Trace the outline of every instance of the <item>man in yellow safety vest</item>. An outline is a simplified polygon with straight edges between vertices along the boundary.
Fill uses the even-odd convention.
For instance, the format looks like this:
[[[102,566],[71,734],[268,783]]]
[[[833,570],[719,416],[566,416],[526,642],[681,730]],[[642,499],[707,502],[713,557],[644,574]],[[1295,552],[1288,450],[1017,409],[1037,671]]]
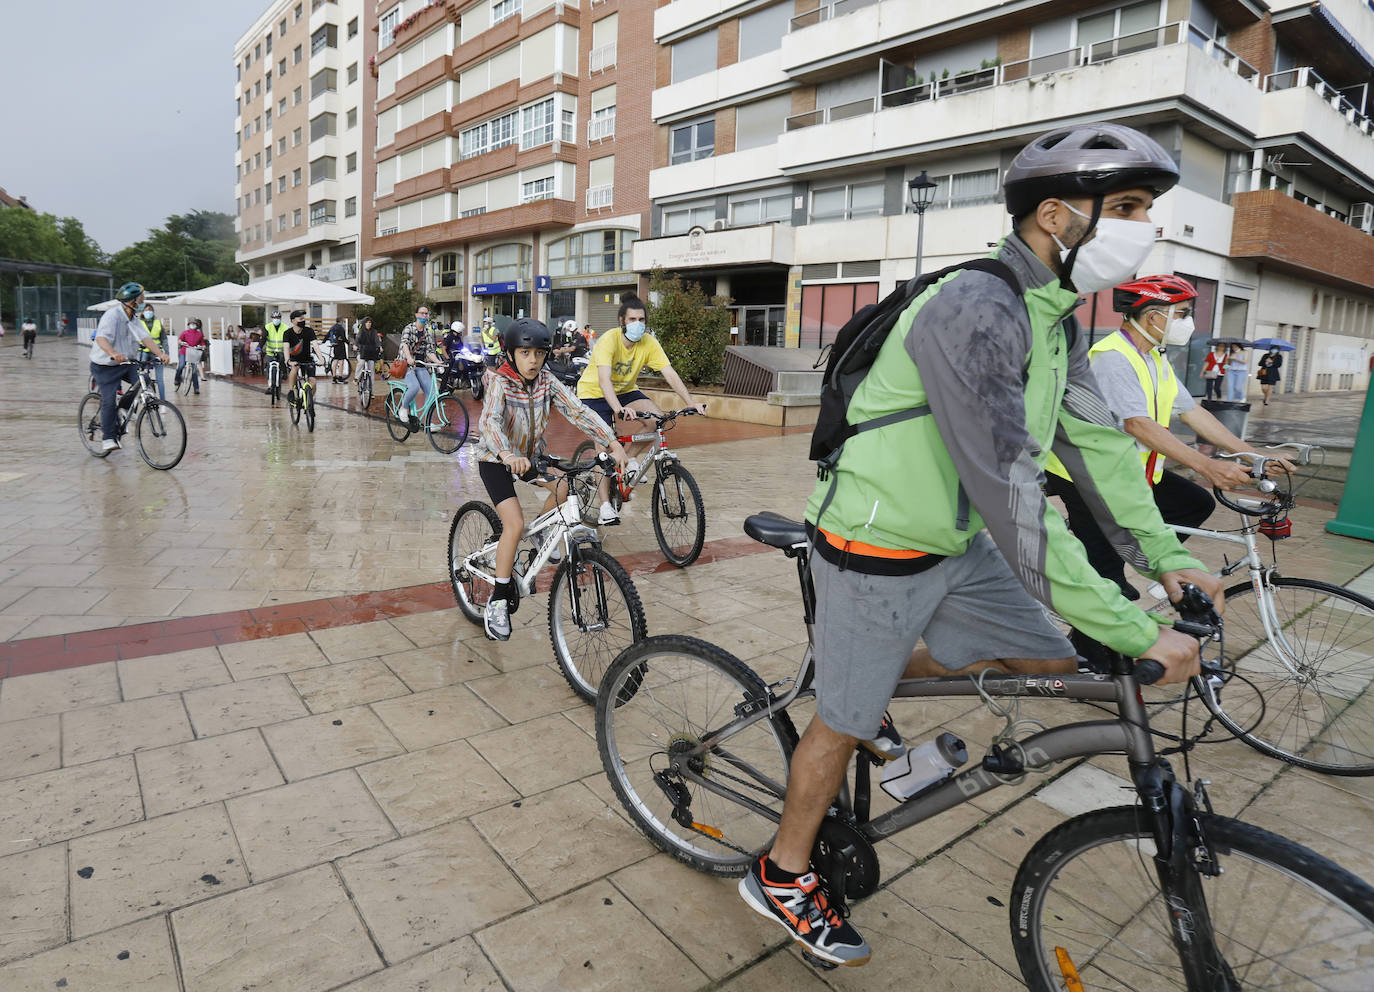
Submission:
[[[162,322],[156,316],[152,303],[146,303],[138,315],[138,323],[142,326],[135,329],[144,333],[154,341],[159,349],[167,351],[167,343]],[[160,362],[155,368],[155,377],[159,398],[165,399],[165,391],[163,379],[163,366]],[[155,352],[140,344],[138,358],[145,361],[149,360]]]
[[[285,351],[285,339],[287,332],[291,329],[291,325],[283,320],[279,310],[272,310],[271,319],[265,326],[264,359],[264,369],[270,363],[274,361],[280,366],[279,373],[286,368]],[[264,392],[271,394],[271,385]]]

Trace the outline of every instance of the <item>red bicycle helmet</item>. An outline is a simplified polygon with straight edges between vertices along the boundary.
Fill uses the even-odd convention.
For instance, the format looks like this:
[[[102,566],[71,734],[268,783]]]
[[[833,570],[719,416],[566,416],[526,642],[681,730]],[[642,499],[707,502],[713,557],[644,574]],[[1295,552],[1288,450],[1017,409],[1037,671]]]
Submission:
[[[1173,305],[1197,298],[1198,294],[1194,286],[1187,280],[1174,275],[1153,275],[1137,279],[1113,288],[1113,310],[1127,315],[1148,306]]]

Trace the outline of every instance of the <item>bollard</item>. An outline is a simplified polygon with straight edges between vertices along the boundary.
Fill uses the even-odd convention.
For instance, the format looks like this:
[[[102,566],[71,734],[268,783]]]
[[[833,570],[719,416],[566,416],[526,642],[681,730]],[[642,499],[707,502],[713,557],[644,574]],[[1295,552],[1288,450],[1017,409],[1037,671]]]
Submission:
[[[1374,388],[1367,391],[1363,414],[1356,438],[1346,482],[1337,516],[1326,524],[1326,530],[1331,533],[1374,541]]]

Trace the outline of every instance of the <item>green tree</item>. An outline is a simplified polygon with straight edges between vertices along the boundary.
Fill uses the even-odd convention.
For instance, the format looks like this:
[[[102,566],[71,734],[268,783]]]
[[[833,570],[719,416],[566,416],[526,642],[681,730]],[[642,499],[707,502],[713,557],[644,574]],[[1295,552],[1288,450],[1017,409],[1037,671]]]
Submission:
[[[388,283],[369,283],[364,291],[375,298],[374,304],[356,307],[354,313],[356,320],[372,317],[375,330],[383,334],[398,334],[405,326],[413,321],[415,312],[421,304],[432,307],[432,302],[413,286],[410,275],[402,271],[397,271]]]
[[[110,260],[116,283],[133,279],[156,291],[195,290],[226,281],[245,282],[247,277],[234,260],[237,243],[231,216],[220,212],[192,210],[189,214],[168,216],[163,228],[148,231],[148,237],[116,253]]]
[[[725,347],[728,342],[731,314],[726,308],[733,301],[725,296],[708,297],[697,283],[685,281],[656,268],[650,275],[650,298],[657,301],[649,304],[647,320],[664,349],[673,367],[682,378],[693,385],[718,382],[722,379]]]
[[[80,220],[70,217],[59,218],[54,215],[20,208],[0,209],[0,257],[99,268],[107,267],[107,259],[95,241],[86,234]],[[4,274],[0,311],[9,321],[17,318],[15,294],[18,278],[11,274]],[[24,278],[25,285],[54,285],[56,277],[29,273]],[[71,285],[70,277],[65,281]]]

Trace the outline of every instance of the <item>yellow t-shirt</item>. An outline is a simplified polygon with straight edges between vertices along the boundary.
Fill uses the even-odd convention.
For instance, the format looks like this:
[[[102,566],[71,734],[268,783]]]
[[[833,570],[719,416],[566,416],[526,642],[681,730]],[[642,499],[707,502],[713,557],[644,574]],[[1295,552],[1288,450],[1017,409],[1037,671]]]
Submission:
[[[599,366],[610,366],[613,391],[618,395],[635,390],[640,371],[647,366],[656,373],[671,364],[662,347],[653,335],[647,333],[637,342],[627,348],[620,328],[616,328],[599,335],[590,353],[589,366],[578,381],[577,394],[580,399],[605,398],[600,384],[598,370]]]

